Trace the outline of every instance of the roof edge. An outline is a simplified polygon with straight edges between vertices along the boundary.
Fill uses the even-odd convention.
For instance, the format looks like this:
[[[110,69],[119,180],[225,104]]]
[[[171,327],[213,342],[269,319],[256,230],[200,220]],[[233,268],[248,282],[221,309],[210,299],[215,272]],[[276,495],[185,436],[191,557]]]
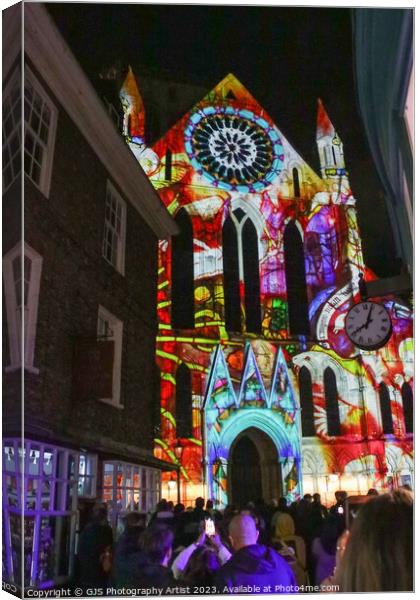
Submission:
[[[165,238],[178,232],[177,225],[168,212],[151,183],[113,123],[97,93],[43,5],[36,3],[24,3],[24,50],[46,83],[84,136],[121,190],[128,200],[151,228],[158,238]]]

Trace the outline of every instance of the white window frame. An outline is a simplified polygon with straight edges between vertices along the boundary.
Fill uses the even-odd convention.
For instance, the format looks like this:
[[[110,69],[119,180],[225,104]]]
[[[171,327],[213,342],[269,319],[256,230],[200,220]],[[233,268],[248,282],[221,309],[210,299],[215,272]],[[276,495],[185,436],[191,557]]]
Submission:
[[[50,191],[52,168],[56,135],[58,111],[53,103],[29,68],[25,66],[25,89],[26,87],[26,81],[30,82],[36,92],[47,105],[50,111],[50,122],[48,132],[47,144],[45,144],[31,128],[31,132],[44,148],[41,168],[40,183],[35,182],[26,172],[23,165],[23,170],[26,176],[48,199]],[[25,132],[28,127],[25,119]],[[24,140],[22,145],[25,146]],[[25,148],[24,150],[24,158],[25,156]]]
[[[19,149],[17,155],[19,162],[19,167],[18,172],[13,173],[13,177],[7,186],[4,181],[5,165],[3,161],[3,184],[2,195],[12,186],[15,181],[22,173],[22,142],[21,138],[22,134],[22,117],[21,113],[22,99],[22,90],[20,70],[16,69],[10,78],[3,93],[3,106],[7,103],[9,106],[12,90],[17,85],[19,93],[18,106],[19,114],[18,121],[13,123],[13,128],[10,135],[6,138],[3,131],[2,151],[4,156],[4,149],[7,147],[9,151],[9,142],[17,132],[19,143]],[[3,126],[4,128],[5,116],[5,112],[3,108]],[[13,159],[11,162],[13,172]],[[13,117],[13,109],[11,113]]]
[[[121,206],[121,221],[120,232],[119,235],[112,223],[109,222],[106,216],[106,212],[105,212],[104,227],[102,243],[102,257],[110,264],[123,276],[125,272],[125,252],[126,230],[126,221],[127,207],[125,202],[110,181],[108,179],[107,184],[105,202],[105,211],[109,194],[113,197],[117,203]],[[106,256],[105,245],[106,234],[109,228],[111,229],[117,237],[116,262],[115,264]]]
[[[264,249],[262,245],[261,239],[263,228],[260,217],[256,217],[255,210],[241,202],[233,204],[230,214],[231,219],[236,229],[237,237],[238,260],[239,274],[240,281],[244,281],[244,263],[243,256],[244,252],[243,248],[242,231],[248,219],[250,219],[255,228],[258,244],[258,252],[259,258],[264,255]],[[234,212],[239,208],[242,209],[245,214],[239,222]]]
[[[124,407],[120,400],[121,398],[121,376],[122,352],[123,322],[117,318],[105,308],[100,305],[98,309],[98,330],[99,328],[99,319],[101,319],[108,322],[113,335],[109,339],[109,341],[114,341],[113,381],[112,385],[113,389],[112,398],[101,398],[98,400],[116,408],[123,409]]]
[[[103,462],[101,487],[102,501],[108,505],[109,515],[112,527],[116,529],[123,516],[132,511],[136,510],[143,513],[152,513],[161,495],[161,471],[153,467],[119,461],[108,460]],[[108,479],[106,481],[106,471],[108,467]],[[135,475],[137,475],[137,484],[135,484]],[[145,480],[145,486],[142,485]]]
[[[3,270],[9,345],[10,357],[10,365],[6,367],[6,371],[12,371],[23,367],[35,373],[40,371],[34,367],[34,361],[38,308],[43,257],[26,243],[22,245],[19,241],[3,258]],[[22,300],[24,296],[23,281],[23,262],[22,249],[24,254],[31,262],[31,270],[27,301],[27,312],[23,311],[23,324],[18,317],[18,309],[13,269],[13,262],[16,257],[21,257],[22,281]],[[23,340],[24,355],[22,360],[22,342]]]
[[[81,451],[79,455],[78,485],[78,496],[82,498],[96,498],[97,494],[97,482],[98,460],[98,455]],[[86,492],[86,481],[90,481],[90,493]]]
[[[3,442],[3,500],[4,518],[3,522],[5,543],[6,571],[12,582],[22,584],[22,571],[16,569],[12,555],[12,533],[16,534],[10,522],[10,517],[33,519],[32,545],[25,548],[25,584],[39,589],[42,583],[48,590],[61,576],[68,577],[72,575],[74,567],[74,552],[77,512],[77,490],[79,455],[77,450],[21,438],[5,438]],[[61,557],[64,550],[66,561],[53,561],[49,564],[48,573],[43,572],[39,561],[35,560],[42,548],[42,537],[43,523],[47,520],[49,528],[53,522],[58,524],[64,518],[68,519],[70,525],[66,535],[63,529],[56,528],[52,545],[45,551],[52,557],[53,553]]]

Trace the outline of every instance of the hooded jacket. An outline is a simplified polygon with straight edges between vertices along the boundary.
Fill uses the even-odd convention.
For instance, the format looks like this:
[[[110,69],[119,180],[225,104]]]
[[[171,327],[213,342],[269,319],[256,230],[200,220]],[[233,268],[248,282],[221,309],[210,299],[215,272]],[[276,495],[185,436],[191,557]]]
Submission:
[[[294,573],[288,564],[274,549],[258,544],[254,544],[240,549],[232,557],[218,572],[216,576],[216,584],[220,593],[288,593],[296,591],[290,587],[296,585]]]
[[[290,564],[296,577],[298,586],[307,583],[306,562],[306,549],[304,540],[302,537],[295,535],[295,526],[293,518],[289,514],[283,513],[277,520],[275,529],[275,533],[273,537],[273,544],[282,556],[290,556],[295,558],[290,560]]]

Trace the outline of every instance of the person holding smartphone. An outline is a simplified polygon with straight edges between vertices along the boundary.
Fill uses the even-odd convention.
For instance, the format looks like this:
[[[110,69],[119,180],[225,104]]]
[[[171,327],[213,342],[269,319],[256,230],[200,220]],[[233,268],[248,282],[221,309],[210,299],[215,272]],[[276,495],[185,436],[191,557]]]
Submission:
[[[216,530],[214,522],[211,518],[207,518],[200,523],[200,532],[197,540],[181,551],[172,563],[172,571],[176,579],[181,579],[186,568],[190,558],[196,549],[206,545],[214,549],[222,566],[231,558],[231,552],[222,544],[220,536]]]

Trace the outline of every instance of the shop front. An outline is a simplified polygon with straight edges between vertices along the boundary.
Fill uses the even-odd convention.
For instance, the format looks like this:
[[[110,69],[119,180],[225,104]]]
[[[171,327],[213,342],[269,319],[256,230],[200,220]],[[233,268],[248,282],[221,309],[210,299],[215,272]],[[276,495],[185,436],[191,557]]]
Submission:
[[[161,486],[161,474],[160,469],[116,460],[107,460],[95,454],[32,440],[17,438],[4,438],[3,446],[3,581],[20,585],[23,571],[23,586],[41,589],[70,581],[74,573],[79,534],[89,517],[82,518],[83,506],[92,506],[96,502],[105,502],[108,508],[109,521],[117,537],[122,528],[122,517],[132,510],[150,514],[159,499]]]
[[[64,581],[72,574],[74,563],[74,548],[77,514],[77,489],[79,474],[80,453],[69,449],[17,438],[3,439],[3,575],[5,581],[20,584],[22,571],[24,587],[31,586],[42,588],[49,587],[58,581]]]

